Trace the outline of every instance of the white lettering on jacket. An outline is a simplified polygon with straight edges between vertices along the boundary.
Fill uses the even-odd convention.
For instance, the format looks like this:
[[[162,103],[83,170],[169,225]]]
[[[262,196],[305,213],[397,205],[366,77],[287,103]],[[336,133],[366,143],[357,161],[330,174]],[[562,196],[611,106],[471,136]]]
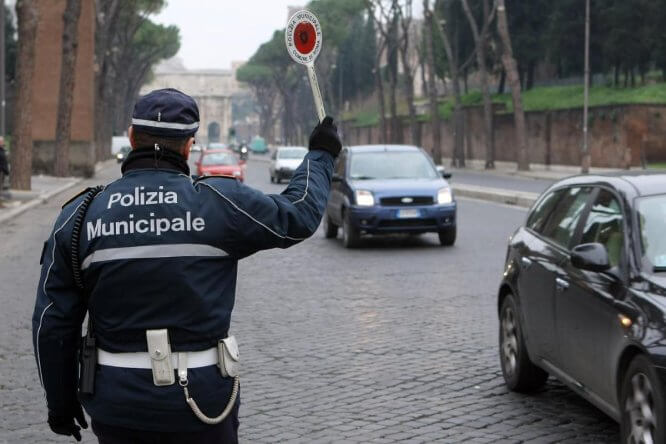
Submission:
[[[178,204],[178,194],[174,191],[164,191],[164,186],[159,186],[158,191],[146,191],[144,186],[134,187],[134,192],[125,194],[119,193],[112,193],[109,198],[107,206],[107,209],[111,209],[116,203],[124,207],[166,204]]]
[[[151,212],[148,218],[135,219],[134,214],[130,214],[127,220],[103,222],[100,218],[87,222],[86,227],[88,241],[101,237],[124,235],[137,233],[142,234],[153,234],[157,236],[170,232],[201,232],[205,230],[206,223],[204,218],[200,217],[192,217],[191,211],[187,211],[184,217],[167,218],[157,217]]]

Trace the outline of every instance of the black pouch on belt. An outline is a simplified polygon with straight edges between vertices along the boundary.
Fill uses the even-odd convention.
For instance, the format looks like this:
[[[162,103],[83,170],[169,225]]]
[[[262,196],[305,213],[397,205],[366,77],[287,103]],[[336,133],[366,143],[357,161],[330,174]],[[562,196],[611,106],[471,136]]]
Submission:
[[[80,373],[79,376],[79,393],[87,395],[92,395],[94,392],[94,386],[97,358],[96,341],[92,331],[92,324],[89,320],[88,325],[88,330],[85,336],[83,336],[79,354]]]

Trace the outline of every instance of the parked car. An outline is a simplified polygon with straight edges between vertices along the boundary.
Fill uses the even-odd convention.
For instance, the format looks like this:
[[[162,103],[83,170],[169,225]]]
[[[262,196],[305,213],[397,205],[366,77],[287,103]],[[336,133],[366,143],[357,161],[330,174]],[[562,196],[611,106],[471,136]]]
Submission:
[[[201,176],[217,175],[232,176],[238,178],[242,183],[244,180],[244,169],[242,164],[231,150],[205,150],[196,163],[197,169],[197,174]]]
[[[512,391],[529,392],[542,386],[550,373],[620,423],[623,443],[666,443],[666,173],[625,172],[611,175],[574,177],[556,183],[541,196],[530,211],[526,221],[510,238],[504,274],[499,291],[500,345],[501,367],[507,385]]]
[[[249,148],[252,153],[260,154],[264,154],[268,152],[268,147],[264,139],[261,137],[255,136],[251,141],[249,145]]]
[[[119,149],[119,150],[115,157],[116,157],[118,163],[121,163],[125,160],[127,156],[131,151],[131,147],[129,146],[124,146]]]
[[[278,147],[272,155],[270,164],[269,165],[270,183],[280,183],[282,179],[290,179],[297,168],[299,167],[308,151],[305,147],[299,147],[290,146],[286,147]]]
[[[358,247],[362,235],[369,234],[437,232],[442,245],[454,245],[456,238],[456,203],[447,180],[451,175],[439,172],[430,158],[422,149],[413,146],[391,145],[369,145],[345,148],[338,158],[334,171],[332,188],[324,219],[325,234],[327,238],[336,238],[339,227],[342,227],[344,247]]]
[[[112,139],[111,149],[111,153],[112,155],[116,155],[123,147],[130,147],[131,145],[129,138],[126,136],[113,136]]]

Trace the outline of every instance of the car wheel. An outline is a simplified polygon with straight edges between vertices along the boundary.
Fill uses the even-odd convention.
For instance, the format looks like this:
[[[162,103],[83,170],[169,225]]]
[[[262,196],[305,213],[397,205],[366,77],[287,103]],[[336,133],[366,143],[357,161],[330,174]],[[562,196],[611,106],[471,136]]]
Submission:
[[[281,178],[278,176],[275,177],[275,181],[277,184],[281,184]]]
[[[325,238],[330,239],[335,238],[337,237],[338,229],[339,227],[333,223],[330,217],[331,216],[325,215],[324,218],[324,226]]]
[[[457,233],[456,227],[451,227],[438,232],[440,243],[443,246],[452,246],[455,244]]]
[[[343,244],[345,248],[354,248],[358,246],[360,242],[360,234],[359,230],[352,226],[349,215],[345,214],[343,217],[343,235]]]
[[[631,363],[623,379],[621,393],[621,442],[630,444],[649,443],[661,443],[666,442],[666,410],[664,390],[653,365],[646,356],[638,355]]]
[[[528,356],[516,305],[513,295],[509,294],[505,298],[500,309],[500,325],[499,340],[501,367],[506,384],[510,390],[520,392],[530,392],[542,387],[548,378],[548,373],[534,364]]]
[[[270,181],[271,183],[275,183],[275,179],[273,175],[271,173],[270,177]]]

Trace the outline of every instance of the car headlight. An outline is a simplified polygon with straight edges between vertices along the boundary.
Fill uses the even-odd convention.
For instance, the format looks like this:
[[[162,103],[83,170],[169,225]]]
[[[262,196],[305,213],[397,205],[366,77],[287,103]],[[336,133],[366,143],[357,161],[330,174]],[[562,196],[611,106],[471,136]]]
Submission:
[[[123,154],[122,153],[118,153],[116,156],[117,159],[121,159],[123,158]]]
[[[369,191],[363,190],[355,190],[355,196],[356,204],[360,206],[374,206],[374,198],[373,194]]]
[[[450,188],[446,187],[447,188],[443,188],[438,191],[437,200],[438,204],[448,204],[452,203],[453,200],[451,190]]]
[[[233,175],[239,177],[237,176],[241,176],[241,172],[239,171],[235,171],[234,170]]]

